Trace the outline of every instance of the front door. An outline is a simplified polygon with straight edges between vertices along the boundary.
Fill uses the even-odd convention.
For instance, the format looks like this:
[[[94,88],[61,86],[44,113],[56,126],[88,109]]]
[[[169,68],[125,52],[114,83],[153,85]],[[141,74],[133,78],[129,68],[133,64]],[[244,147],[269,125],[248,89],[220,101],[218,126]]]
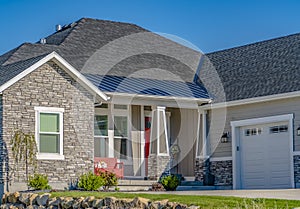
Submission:
[[[147,177],[148,173],[148,160],[150,148],[150,141],[151,125],[151,117],[147,116],[145,118],[145,173]]]

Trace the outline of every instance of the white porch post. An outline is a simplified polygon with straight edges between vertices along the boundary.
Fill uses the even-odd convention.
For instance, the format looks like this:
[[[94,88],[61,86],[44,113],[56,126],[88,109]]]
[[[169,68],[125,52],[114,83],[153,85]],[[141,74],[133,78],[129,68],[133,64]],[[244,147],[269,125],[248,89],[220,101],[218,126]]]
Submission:
[[[207,134],[207,122],[206,120],[207,112],[205,109],[202,114],[202,130],[203,146],[202,150],[203,154],[203,159],[207,159],[208,158],[207,145],[208,147]]]
[[[145,106],[141,105],[141,113],[140,118],[141,116],[141,122],[140,143],[141,154],[140,158],[141,166],[141,176],[144,177],[146,176],[146,172],[145,157],[145,120],[144,111],[144,107]]]
[[[113,158],[114,156],[114,131],[112,130],[108,130],[108,145],[109,143],[108,156],[109,158]]]

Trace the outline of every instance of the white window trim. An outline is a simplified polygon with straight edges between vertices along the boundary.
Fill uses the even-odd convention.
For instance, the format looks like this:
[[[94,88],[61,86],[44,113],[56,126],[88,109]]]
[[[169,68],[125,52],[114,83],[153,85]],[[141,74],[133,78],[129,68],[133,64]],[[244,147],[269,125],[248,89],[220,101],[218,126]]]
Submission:
[[[48,107],[34,107],[35,113],[35,137],[37,145],[38,152],[37,155],[37,159],[40,160],[64,160],[63,147],[63,118],[64,108]],[[40,121],[39,117],[40,113],[52,113],[59,114],[60,135],[60,150],[59,154],[51,153],[40,153],[39,150],[39,133]]]
[[[294,115],[292,114],[286,114],[284,115],[280,115],[267,117],[257,118],[248,119],[236,121],[231,121],[232,141],[232,164],[233,170],[232,168],[233,182],[233,189],[239,189],[241,185],[240,178],[240,155],[237,150],[237,146],[239,146],[240,140],[238,136],[240,131],[240,127],[245,126],[263,124],[267,123],[284,122],[288,122],[289,143],[290,153],[290,159],[291,181],[291,188],[295,188],[294,181],[294,169],[293,158],[294,154],[293,147],[293,121]]]

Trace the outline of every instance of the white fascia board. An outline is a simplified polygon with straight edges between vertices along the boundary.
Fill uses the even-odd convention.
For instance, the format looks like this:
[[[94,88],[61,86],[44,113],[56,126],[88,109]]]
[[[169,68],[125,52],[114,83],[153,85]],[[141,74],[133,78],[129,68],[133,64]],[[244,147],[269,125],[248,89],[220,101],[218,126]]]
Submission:
[[[44,64],[51,60],[52,60],[61,67],[63,67],[65,71],[66,70],[68,74],[71,74],[71,76],[76,78],[81,83],[85,85],[88,89],[89,90],[95,93],[106,102],[110,99],[94,85],[88,80],[78,71],[65,60],[58,54],[56,52],[52,52],[19,74],[10,80],[5,83],[1,86],[0,87],[0,91],[1,93],[6,89],[24,77],[43,65]]]
[[[232,127],[238,127],[251,125],[258,124],[272,123],[275,122],[288,121],[292,120],[294,117],[294,115],[292,114],[286,114],[284,115],[279,115],[266,117],[256,118],[242,120],[236,121],[231,121],[230,123]]]
[[[165,96],[148,95],[134,94],[125,93],[111,92],[104,92],[108,95],[114,96],[118,96],[132,98],[136,98],[153,99],[169,101],[170,100],[175,101],[173,100],[182,101],[192,102],[203,103],[211,103],[212,100],[211,99],[197,98],[183,97]]]
[[[203,105],[203,109],[210,110],[208,109],[213,109],[229,107],[241,105],[253,104],[254,103],[265,102],[277,100],[282,99],[287,99],[296,97],[300,97],[300,91],[294,91],[296,92],[291,92],[279,94],[264,96],[246,99],[239,100],[226,102],[212,104],[204,106]]]

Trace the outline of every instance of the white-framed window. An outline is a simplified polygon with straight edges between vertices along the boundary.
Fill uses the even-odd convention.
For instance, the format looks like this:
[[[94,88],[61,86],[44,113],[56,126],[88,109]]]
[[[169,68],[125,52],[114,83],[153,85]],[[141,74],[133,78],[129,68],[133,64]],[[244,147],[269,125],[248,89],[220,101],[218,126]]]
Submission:
[[[259,127],[255,128],[245,129],[245,136],[248,136],[261,135],[263,130],[261,127]]]
[[[108,115],[106,114],[96,114],[94,120],[94,153],[95,157],[108,157],[108,151],[109,147],[108,136]]]
[[[129,109],[127,105],[114,104],[113,113],[114,113],[113,117],[114,129],[114,157],[125,160],[132,156],[130,154],[131,152],[130,148],[129,143],[130,145],[129,136]]]
[[[35,115],[36,127],[35,136],[38,150],[37,159],[56,160],[64,160],[63,149],[63,116],[64,110],[63,108],[47,107],[35,107]]]

